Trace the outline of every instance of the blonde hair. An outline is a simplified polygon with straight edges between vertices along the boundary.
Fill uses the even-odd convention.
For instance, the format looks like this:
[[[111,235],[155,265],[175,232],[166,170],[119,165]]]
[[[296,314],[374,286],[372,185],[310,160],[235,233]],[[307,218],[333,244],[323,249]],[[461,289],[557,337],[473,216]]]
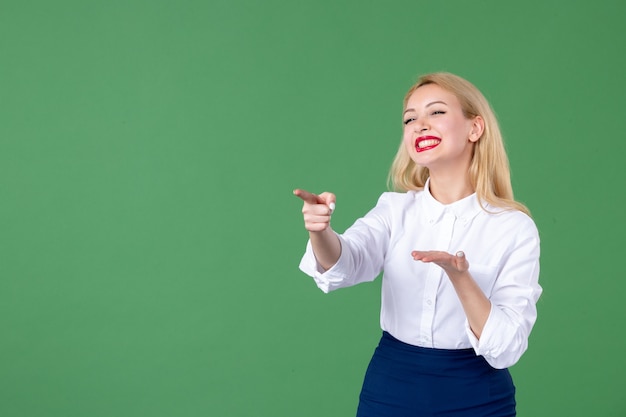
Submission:
[[[495,114],[483,94],[470,82],[453,74],[440,72],[421,76],[415,84],[409,89],[404,98],[403,109],[406,108],[408,100],[417,89],[427,84],[435,84],[455,95],[460,102],[462,110],[466,118],[470,119],[480,115],[485,123],[484,132],[474,146],[472,158],[469,169],[470,182],[476,193],[479,201],[484,210],[484,202],[502,209],[518,210],[529,215],[529,210],[522,204],[514,200],[510,177],[509,164],[505,149],[503,140]],[[403,192],[423,189],[424,185],[430,174],[428,168],[416,164],[411,158],[405,145],[402,141],[391,167],[389,175],[389,184],[393,190]]]

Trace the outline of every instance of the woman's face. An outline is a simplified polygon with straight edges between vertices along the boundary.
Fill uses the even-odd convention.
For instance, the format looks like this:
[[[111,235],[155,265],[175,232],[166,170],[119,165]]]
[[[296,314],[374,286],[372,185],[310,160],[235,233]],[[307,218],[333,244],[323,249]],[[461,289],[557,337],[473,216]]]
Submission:
[[[428,84],[418,88],[409,98],[403,115],[404,129],[403,141],[413,161],[421,166],[427,167],[431,171],[445,169],[467,169],[471,160],[474,142],[478,140],[482,131],[476,121],[479,117],[472,119],[467,119],[464,115],[459,100],[455,95],[435,84]]]

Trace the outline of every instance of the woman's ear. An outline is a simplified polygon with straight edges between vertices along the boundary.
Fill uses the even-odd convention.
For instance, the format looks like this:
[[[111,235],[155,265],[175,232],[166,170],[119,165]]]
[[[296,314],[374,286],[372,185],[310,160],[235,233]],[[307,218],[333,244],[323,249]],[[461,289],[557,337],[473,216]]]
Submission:
[[[477,142],[483,134],[485,125],[483,118],[480,116],[476,116],[472,121],[472,128],[470,132],[469,139],[472,142]]]

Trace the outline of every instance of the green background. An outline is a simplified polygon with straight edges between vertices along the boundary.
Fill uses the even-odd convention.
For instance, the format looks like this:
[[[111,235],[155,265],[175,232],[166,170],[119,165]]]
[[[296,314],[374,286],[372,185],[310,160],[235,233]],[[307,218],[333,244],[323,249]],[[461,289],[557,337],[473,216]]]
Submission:
[[[294,188],[336,192],[338,200],[333,226],[340,232],[371,208],[386,187],[386,175],[401,135],[401,107],[404,93],[420,74],[443,69],[468,78],[484,92],[499,115],[511,161],[516,197],[530,207],[542,237],[542,296],[529,350],[512,371],[517,387],[519,416],[626,416],[623,376],[626,369],[624,219],[626,72],[626,3],[622,1],[286,1],[271,0],[145,1],[0,0],[0,416],[230,416],[307,417],[354,415],[363,374],[378,339],[379,281],[325,295],[297,267],[307,238]]]

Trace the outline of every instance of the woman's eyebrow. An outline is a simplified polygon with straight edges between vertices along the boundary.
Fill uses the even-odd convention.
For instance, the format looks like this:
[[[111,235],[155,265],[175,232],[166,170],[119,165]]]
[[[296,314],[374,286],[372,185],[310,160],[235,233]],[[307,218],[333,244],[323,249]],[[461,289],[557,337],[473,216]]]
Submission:
[[[426,108],[431,106],[435,104],[442,104],[446,105],[448,104],[443,101],[437,100],[439,101],[434,101],[429,103],[425,106]],[[412,108],[407,108],[403,113],[403,115],[411,111],[416,111]]]
[[[443,101],[434,101],[430,103],[425,106],[426,107],[433,106],[431,105],[438,104],[442,104],[446,105],[448,104]]]

